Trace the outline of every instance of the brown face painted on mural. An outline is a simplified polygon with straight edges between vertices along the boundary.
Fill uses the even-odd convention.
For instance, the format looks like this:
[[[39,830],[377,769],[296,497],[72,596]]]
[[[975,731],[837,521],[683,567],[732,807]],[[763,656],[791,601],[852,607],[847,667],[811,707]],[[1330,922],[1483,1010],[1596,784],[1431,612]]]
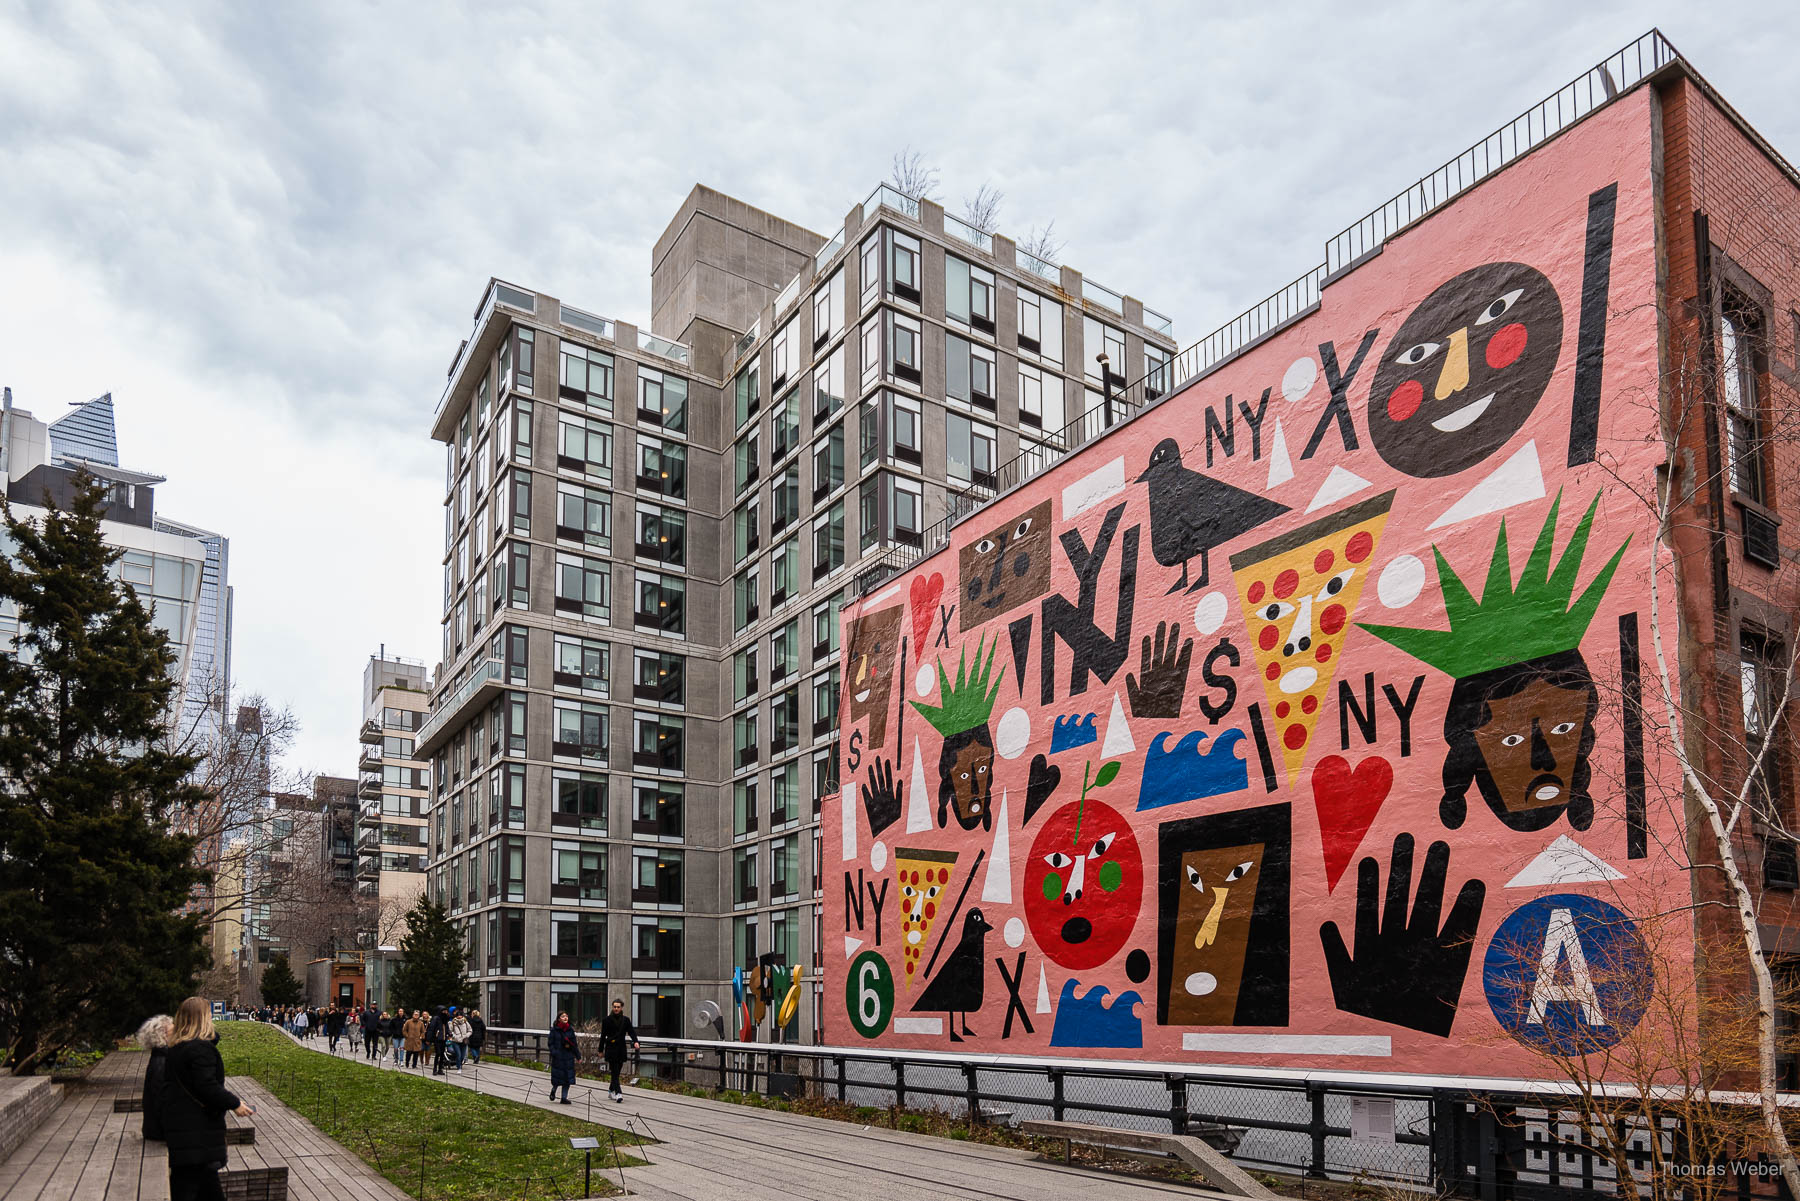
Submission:
[[[988,728],[983,726],[945,739],[940,755],[939,827],[946,826],[951,810],[962,829],[971,830],[978,826],[991,829],[991,792],[995,752]]]
[[[1185,852],[1180,861],[1180,888],[1173,953],[1172,983],[1168,1003],[1169,1022],[1176,1024],[1229,1025],[1234,1022],[1248,944],[1249,929],[1264,850],[1262,843]]]
[[[1483,757],[1485,769],[1505,807],[1513,813],[1568,803],[1573,771],[1586,730],[1590,692],[1585,688],[1565,688],[1536,680],[1514,695],[1488,700],[1489,720],[1473,732]]]
[[[1462,272],[1433,291],[1405,320],[1386,349],[1370,393],[1367,424],[1376,450],[1391,467],[1417,478],[1433,478],[1454,474],[1482,461],[1506,444],[1535,409],[1549,382],[1560,353],[1563,328],[1561,300],[1545,275],[1525,264],[1500,261]]]
[[[884,745],[885,729],[891,698],[894,671],[897,665],[902,609],[895,607],[856,618],[851,624],[849,634],[849,653],[844,683],[849,723],[854,724],[866,717],[868,721],[867,747],[877,750]]]
[[[1051,504],[1048,500],[961,549],[959,561],[963,597],[960,628],[966,631],[1048,592],[1050,580],[1051,554]]]

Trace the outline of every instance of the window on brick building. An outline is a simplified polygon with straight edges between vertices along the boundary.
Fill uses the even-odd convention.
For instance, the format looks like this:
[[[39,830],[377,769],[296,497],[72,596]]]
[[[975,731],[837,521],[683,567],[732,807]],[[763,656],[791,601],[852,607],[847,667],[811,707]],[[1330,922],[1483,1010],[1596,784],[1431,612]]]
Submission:
[[[1761,319],[1754,306],[1727,291],[1721,312],[1721,360],[1722,392],[1726,410],[1728,460],[1731,486],[1735,493],[1759,504],[1767,504],[1762,458],[1763,443],[1758,368]]]

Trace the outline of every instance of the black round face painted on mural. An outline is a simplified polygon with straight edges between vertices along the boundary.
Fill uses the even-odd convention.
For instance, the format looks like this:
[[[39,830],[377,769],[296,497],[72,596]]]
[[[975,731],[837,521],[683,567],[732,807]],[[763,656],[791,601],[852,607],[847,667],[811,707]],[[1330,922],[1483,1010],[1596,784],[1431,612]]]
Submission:
[[[1520,263],[1491,263],[1463,272],[1440,286],[1411,313],[1388,344],[1374,380],[1368,405],[1368,428],[1377,452],[1391,466],[1415,478],[1449,476],[1478,464],[1500,449],[1522,426],[1541,399],[1559,358],[1563,329],[1562,305],[1549,279],[1535,269]]]

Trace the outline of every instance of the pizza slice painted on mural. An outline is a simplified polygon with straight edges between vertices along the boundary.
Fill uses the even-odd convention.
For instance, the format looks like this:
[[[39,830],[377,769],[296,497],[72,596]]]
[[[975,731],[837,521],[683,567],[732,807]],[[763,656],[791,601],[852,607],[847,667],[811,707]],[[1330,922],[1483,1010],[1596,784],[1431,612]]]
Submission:
[[[930,928],[939,910],[939,904],[949,885],[957,855],[954,851],[896,848],[894,853],[896,878],[900,888],[900,913],[904,963],[904,985],[909,988],[918,971]]]
[[[1291,785],[1305,758],[1318,717],[1333,680],[1346,635],[1395,495],[1391,490],[1230,556],[1256,659],[1271,706],[1288,781]]]

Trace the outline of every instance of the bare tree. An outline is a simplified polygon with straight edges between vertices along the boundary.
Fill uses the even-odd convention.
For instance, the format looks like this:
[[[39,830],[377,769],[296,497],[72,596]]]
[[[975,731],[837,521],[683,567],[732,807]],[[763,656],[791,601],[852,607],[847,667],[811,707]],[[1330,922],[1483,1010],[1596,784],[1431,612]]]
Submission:
[[[922,153],[909,147],[893,155],[889,184],[904,194],[915,199],[935,199],[935,193],[939,183],[939,173],[937,168],[926,163]]]
[[[1055,235],[1055,222],[1052,220],[1041,228],[1034,225],[1025,239],[1018,244],[1019,249],[1038,258],[1051,263],[1058,263],[1065,247],[1065,241]]]
[[[986,234],[994,234],[998,228],[998,215],[1004,200],[1004,193],[984,181],[975,195],[964,199],[963,219],[966,223]]]

